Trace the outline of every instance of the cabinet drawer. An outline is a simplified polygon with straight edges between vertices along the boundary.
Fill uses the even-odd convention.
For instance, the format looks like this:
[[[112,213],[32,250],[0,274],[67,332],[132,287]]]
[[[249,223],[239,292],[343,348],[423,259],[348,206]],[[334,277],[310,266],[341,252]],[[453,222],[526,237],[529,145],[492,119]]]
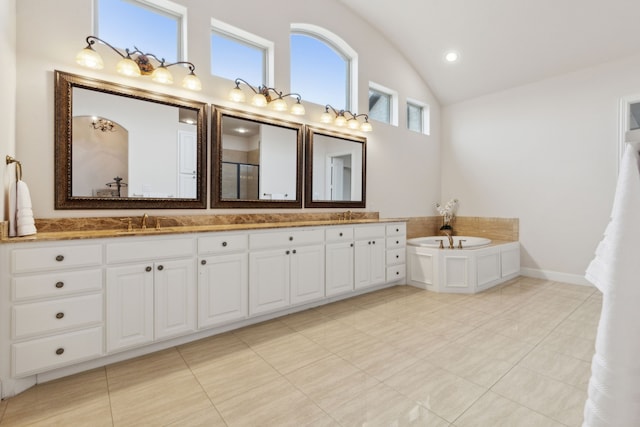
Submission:
[[[12,251],[12,272],[19,273],[46,270],[66,269],[72,267],[79,267],[100,265],[102,261],[102,250],[101,245],[84,245],[80,246],[66,246],[39,248],[21,249],[16,249]]]
[[[380,225],[378,226],[360,226],[355,228],[355,240],[363,239],[381,237],[385,237],[385,226]]]
[[[387,238],[386,242],[387,248],[398,248],[405,247],[406,245],[406,240],[404,236],[398,236],[394,237],[391,237]]]
[[[398,236],[402,235],[402,236],[406,235],[406,223],[400,223],[396,224],[386,225],[386,232],[387,236],[394,236],[398,235]]]
[[[102,322],[102,294],[60,299],[36,303],[17,305],[13,306],[13,334],[15,338],[19,338],[77,327],[93,323]]]
[[[98,327],[30,341],[12,345],[13,374],[17,377],[42,372],[55,368],[87,359],[100,357],[103,353],[102,345],[103,339],[102,328]]]
[[[88,291],[96,291],[102,289],[102,271],[98,269],[93,270],[79,271],[61,271],[57,273],[51,273],[39,275],[33,275],[21,277],[16,277],[12,279],[12,293],[14,302],[33,298],[61,296]]]
[[[406,259],[406,248],[399,248],[397,249],[388,250],[386,256],[386,261],[387,265],[400,264],[404,264]]]
[[[248,238],[246,234],[242,234],[238,235],[221,235],[202,237],[198,239],[198,253],[224,253],[242,251],[247,250],[248,246]]]
[[[249,235],[250,248],[253,249],[269,248],[285,246],[305,245],[315,243],[320,243],[324,242],[324,230],[320,229],[314,229],[310,230],[291,230],[275,232],[259,233]]]
[[[153,240],[132,242],[112,243],[106,245],[106,255],[107,263],[111,264],[113,263],[128,262],[146,260],[154,260],[160,258],[175,258],[192,256],[194,251],[194,246],[193,239],[190,238],[186,239],[177,239]]]
[[[326,241],[338,242],[343,241],[348,241],[353,240],[354,235],[354,231],[352,227],[342,227],[338,228],[330,228],[326,230],[325,235]]]
[[[386,272],[386,282],[392,282],[406,278],[406,264],[401,264],[403,265],[398,265],[387,267]]]

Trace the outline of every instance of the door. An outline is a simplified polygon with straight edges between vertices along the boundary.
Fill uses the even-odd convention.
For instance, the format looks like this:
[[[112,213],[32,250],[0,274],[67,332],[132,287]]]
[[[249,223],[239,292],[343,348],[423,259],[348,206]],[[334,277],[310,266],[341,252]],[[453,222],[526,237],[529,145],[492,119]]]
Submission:
[[[307,246],[297,247],[292,250],[290,255],[291,259],[291,279],[290,283],[291,287],[291,303],[295,304],[320,299],[324,297],[325,293],[325,262],[324,245],[316,245],[312,246]]]
[[[155,338],[160,339],[188,333],[195,330],[196,316],[196,290],[194,261],[190,259],[157,262],[154,264],[155,326]]]
[[[354,286],[354,242],[341,242],[326,245],[326,269],[325,273],[326,277],[326,296],[330,296],[352,291]]]
[[[244,253],[227,255],[213,256],[200,259],[198,285],[198,328],[213,326],[244,318],[248,315],[248,255]]]
[[[197,194],[197,137],[196,132],[178,131],[178,198],[196,198]]]
[[[271,250],[254,252],[249,255],[249,314],[251,315],[273,311],[288,306],[290,301],[290,249],[283,248]]]

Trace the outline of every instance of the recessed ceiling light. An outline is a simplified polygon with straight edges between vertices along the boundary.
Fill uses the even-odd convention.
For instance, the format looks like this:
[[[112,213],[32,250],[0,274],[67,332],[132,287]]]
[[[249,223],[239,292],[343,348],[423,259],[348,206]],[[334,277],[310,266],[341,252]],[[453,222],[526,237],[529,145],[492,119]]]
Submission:
[[[460,58],[460,56],[458,52],[454,51],[450,51],[446,53],[445,53],[444,57],[445,61],[450,63],[457,62]]]
[[[239,127],[240,128],[236,128],[235,130],[237,133],[244,134],[249,132],[249,130],[245,128]]]

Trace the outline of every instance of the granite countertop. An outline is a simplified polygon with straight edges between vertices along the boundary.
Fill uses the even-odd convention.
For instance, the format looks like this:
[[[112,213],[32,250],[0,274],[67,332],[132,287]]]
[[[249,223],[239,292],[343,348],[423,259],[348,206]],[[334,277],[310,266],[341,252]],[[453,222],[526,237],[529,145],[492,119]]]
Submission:
[[[390,219],[365,219],[343,220],[319,220],[254,223],[224,224],[200,225],[169,226],[158,229],[150,227],[144,230],[135,227],[131,232],[125,229],[89,230],[78,230],[39,232],[33,236],[16,237],[1,237],[0,243],[36,242],[103,238],[137,236],[149,236],[209,232],[218,232],[248,230],[254,230],[318,226],[331,226],[401,222],[407,221],[399,218]]]

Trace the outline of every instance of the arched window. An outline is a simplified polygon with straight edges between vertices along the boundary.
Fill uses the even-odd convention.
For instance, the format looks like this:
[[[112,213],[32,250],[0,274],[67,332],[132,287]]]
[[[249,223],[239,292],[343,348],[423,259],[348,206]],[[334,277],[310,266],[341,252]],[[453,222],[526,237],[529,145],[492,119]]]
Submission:
[[[357,110],[357,53],[341,39],[334,34],[320,27],[307,24],[291,24],[290,46],[291,80],[290,87],[292,92],[299,93],[305,101],[316,103],[322,105],[329,104],[338,109]]]

